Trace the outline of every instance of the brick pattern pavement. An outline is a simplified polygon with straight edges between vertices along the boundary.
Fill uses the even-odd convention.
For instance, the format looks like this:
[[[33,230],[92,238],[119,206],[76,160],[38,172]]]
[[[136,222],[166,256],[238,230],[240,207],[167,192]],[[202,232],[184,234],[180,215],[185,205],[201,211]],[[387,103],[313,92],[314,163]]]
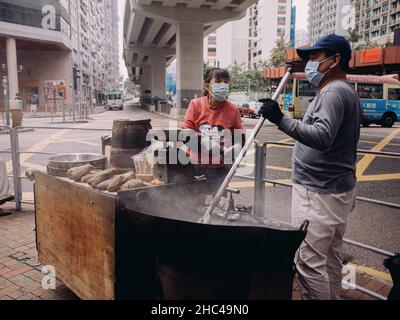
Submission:
[[[75,295],[58,280],[56,290],[46,290],[42,288],[42,280],[44,275],[41,271],[42,267],[38,261],[35,240],[33,206],[25,206],[24,211],[20,213],[13,213],[12,215],[0,216],[0,300],[65,300],[78,299]],[[9,204],[5,209],[13,209]]]
[[[0,300],[76,300],[79,298],[67,288],[64,284],[57,280],[57,285],[56,290],[47,290],[43,289],[41,284],[44,275],[41,271],[42,267],[38,261],[35,240],[33,206],[24,206],[22,213],[14,213],[10,215],[2,216],[0,211]],[[372,278],[365,274],[357,274],[357,284],[385,296],[389,294],[391,286],[380,281]],[[342,297],[347,300],[374,300],[374,298],[355,290],[343,290]],[[298,284],[296,280],[294,284],[293,300],[301,300]],[[4,209],[12,211],[12,204],[8,204]]]

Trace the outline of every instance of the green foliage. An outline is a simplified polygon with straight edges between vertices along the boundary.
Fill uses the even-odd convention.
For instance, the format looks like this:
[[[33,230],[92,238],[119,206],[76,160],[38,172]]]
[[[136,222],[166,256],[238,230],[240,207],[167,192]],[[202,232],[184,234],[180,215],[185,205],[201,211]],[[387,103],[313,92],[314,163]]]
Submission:
[[[128,79],[124,81],[124,88],[125,92],[127,95],[131,95],[136,96],[135,87],[133,83],[130,79]]]
[[[288,43],[282,38],[276,42],[276,47],[271,50],[269,60],[263,65],[266,67],[278,67],[285,66],[285,56],[286,52],[290,49],[291,45],[289,41]]]
[[[355,29],[348,29],[347,32],[347,39],[350,43],[353,50],[354,49],[354,45],[361,39],[361,37]]]
[[[261,68],[257,69],[251,69],[246,71],[242,70],[239,66],[234,65],[227,68],[231,76],[231,92],[258,92],[262,91],[266,89],[266,84],[263,75],[263,71]]]
[[[372,49],[380,47],[380,45],[378,43],[371,41],[369,39],[365,41],[363,41],[365,42],[355,48],[357,50],[365,50]]]

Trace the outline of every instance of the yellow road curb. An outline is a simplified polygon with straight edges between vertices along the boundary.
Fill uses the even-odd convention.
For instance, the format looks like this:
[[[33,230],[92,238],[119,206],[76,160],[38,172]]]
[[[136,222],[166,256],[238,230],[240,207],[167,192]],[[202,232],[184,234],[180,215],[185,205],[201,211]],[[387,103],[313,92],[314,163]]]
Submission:
[[[383,279],[391,283],[392,283],[392,279],[390,274],[385,272],[376,270],[365,266],[349,263],[349,267],[350,266],[354,267],[357,271],[365,273],[375,278],[376,277]]]

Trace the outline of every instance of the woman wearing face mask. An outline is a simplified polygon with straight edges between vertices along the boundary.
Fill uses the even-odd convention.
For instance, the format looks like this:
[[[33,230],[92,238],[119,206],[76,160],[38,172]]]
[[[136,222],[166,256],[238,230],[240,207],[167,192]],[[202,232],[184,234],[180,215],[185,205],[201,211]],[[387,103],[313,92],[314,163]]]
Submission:
[[[196,174],[199,176],[206,176],[210,182],[210,193],[216,192],[223,181],[233,160],[233,154],[238,153],[242,145],[243,126],[238,108],[227,100],[229,93],[230,74],[225,70],[218,68],[212,68],[205,73],[204,80],[204,96],[200,98],[192,100],[190,104],[181,128],[195,130],[199,138],[199,144],[197,150],[191,149],[190,154],[192,160],[196,167]]]

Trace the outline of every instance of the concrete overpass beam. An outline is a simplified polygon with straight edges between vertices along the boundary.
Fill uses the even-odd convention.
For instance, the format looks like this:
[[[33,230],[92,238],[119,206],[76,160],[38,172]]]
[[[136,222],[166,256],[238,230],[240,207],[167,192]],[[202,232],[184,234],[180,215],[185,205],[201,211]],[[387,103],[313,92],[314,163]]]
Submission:
[[[190,23],[197,23],[208,24],[221,21],[227,21],[236,20],[244,17],[246,13],[245,11],[239,12],[225,9],[223,10],[212,10],[203,7],[195,8],[198,2],[194,2],[191,7],[177,6],[164,6],[160,4],[142,5],[134,0],[131,0],[132,12],[149,17],[155,20],[159,20],[160,19],[166,22],[173,24],[185,22]],[[221,6],[216,5],[215,9],[217,9]],[[225,0],[222,2],[225,3]]]

